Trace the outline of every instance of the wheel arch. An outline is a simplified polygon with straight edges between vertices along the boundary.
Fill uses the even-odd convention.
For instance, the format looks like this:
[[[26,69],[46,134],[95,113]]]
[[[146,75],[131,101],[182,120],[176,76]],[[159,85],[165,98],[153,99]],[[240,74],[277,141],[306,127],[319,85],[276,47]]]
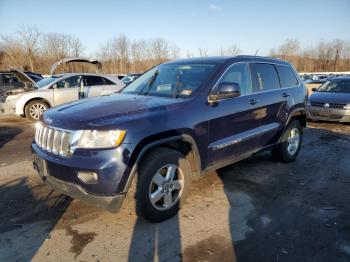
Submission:
[[[127,192],[137,172],[139,166],[142,162],[146,155],[154,149],[160,147],[165,147],[177,150],[183,154],[189,162],[192,172],[192,176],[199,176],[201,173],[201,161],[200,156],[197,145],[193,137],[187,134],[183,134],[179,135],[173,136],[150,142],[143,146],[141,141],[136,148],[139,147],[143,149],[137,151],[134,156],[131,157],[132,166],[131,171],[126,183],[123,191]]]
[[[52,106],[48,100],[44,98],[40,97],[35,97],[33,98],[32,98],[27,101],[26,102],[24,105],[23,110],[23,114],[26,118],[26,108],[30,102],[35,101],[42,101],[46,103],[49,107],[50,109]]]
[[[307,117],[306,113],[306,109],[302,108],[298,108],[291,111],[285,125],[286,126],[293,120],[298,120],[302,126],[302,127],[306,127]]]

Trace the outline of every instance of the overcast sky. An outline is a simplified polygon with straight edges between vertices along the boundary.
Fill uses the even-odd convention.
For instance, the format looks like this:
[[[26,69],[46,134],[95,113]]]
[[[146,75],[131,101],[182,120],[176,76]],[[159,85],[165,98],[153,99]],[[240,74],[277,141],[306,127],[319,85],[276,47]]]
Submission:
[[[350,42],[350,0],[288,0],[226,0],[218,1],[196,0],[109,1],[105,0],[69,0],[0,0],[0,34],[7,35],[12,34],[23,25],[36,25],[41,32],[60,32],[74,35],[80,38],[86,48],[86,55],[93,53],[103,42],[122,33],[126,34],[130,39],[147,39],[161,37],[175,43],[185,55],[187,50],[197,54],[199,47],[211,50],[217,50],[235,44],[239,46],[244,54],[254,54],[258,48],[260,55],[266,55],[271,48],[279,45],[287,38],[298,38],[302,46],[308,47],[322,40],[333,40],[337,38]]]

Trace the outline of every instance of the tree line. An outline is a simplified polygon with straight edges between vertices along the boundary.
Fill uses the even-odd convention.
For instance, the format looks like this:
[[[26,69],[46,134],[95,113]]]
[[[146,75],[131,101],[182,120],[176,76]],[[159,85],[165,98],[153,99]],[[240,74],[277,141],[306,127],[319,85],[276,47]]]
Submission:
[[[10,68],[17,68],[47,74],[52,64],[66,57],[78,57],[84,55],[85,48],[81,40],[77,37],[72,35],[61,33],[44,33],[39,31],[37,27],[33,26],[24,26],[18,30],[12,35],[0,35],[0,70],[6,70]],[[181,50],[173,43],[162,38],[150,39],[141,39],[131,40],[126,35],[122,34],[104,42],[92,56],[100,60],[103,65],[103,69],[105,73],[115,73],[142,72],[152,67],[157,64],[170,60],[176,59],[181,56]],[[301,47],[300,42],[296,39],[288,39],[276,48],[270,50],[269,55],[275,57],[288,61],[294,64],[298,71],[350,71],[350,43],[340,40],[328,41],[321,41],[316,46],[305,48]],[[238,55],[242,52],[239,46],[233,44],[227,48],[219,47],[217,51],[211,52],[206,48],[201,47],[195,52],[185,52],[186,57],[217,55]],[[91,66],[75,64],[60,69],[66,71],[92,71]]]

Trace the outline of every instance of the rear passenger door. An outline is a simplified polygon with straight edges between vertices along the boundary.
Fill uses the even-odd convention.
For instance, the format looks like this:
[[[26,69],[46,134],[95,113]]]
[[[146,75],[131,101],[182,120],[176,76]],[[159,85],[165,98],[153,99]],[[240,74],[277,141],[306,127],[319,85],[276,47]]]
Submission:
[[[84,75],[84,96],[85,98],[89,97],[100,96],[105,94],[105,88],[106,84],[103,78],[99,76],[86,75],[85,77]]]
[[[288,106],[288,100],[292,97],[287,90],[281,89],[279,75],[278,77],[277,69],[274,64],[264,63],[252,63],[251,68],[253,76],[253,81],[256,89],[259,93],[261,98],[262,113],[261,118],[261,124],[264,132],[260,137],[262,147],[275,143],[278,139],[281,131],[283,130],[285,121],[288,116],[289,109]]]

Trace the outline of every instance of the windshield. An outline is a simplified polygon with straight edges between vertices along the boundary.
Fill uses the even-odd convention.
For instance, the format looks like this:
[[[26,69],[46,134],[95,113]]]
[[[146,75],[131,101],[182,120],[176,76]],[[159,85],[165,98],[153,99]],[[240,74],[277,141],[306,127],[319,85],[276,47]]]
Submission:
[[[208,79],[216,66],[216,64],[163,64],[153,68],[138,78],[124,89],[122,93],[149,95],[172,97],[187,97],[197,89],[204,81]]]
[[[52,77],[46,78],[41,79],[40,81],[36,82],[35,87],[37,88],[41,88],[46,86],[53,82],[58,78],[53,76]]]
[[[346,93],[350,93],[350,80],[337,80],[335,81],[328,81],[319,87],[317,91],[320,92],[327,92]]]

